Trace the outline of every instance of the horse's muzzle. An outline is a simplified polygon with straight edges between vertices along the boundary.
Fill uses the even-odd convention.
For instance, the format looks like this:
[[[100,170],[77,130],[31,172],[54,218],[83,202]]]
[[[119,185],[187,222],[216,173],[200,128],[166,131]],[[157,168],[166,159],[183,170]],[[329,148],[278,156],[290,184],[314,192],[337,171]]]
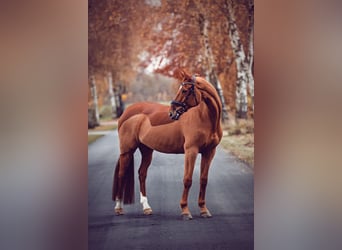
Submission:
[[[180,113],[176,112],[171,112],[170,110],[169,115],[172,120],[178,120],[180,116]]]

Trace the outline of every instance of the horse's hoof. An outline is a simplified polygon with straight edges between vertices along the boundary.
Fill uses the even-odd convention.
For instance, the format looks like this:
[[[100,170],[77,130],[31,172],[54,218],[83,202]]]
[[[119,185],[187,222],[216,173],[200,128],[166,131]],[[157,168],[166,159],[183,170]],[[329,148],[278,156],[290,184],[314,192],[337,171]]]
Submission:
[[[204,211],[206,212],[201,212],[200,215],[202,218],[211,218],[212,216],[210,212],[208,211]]]
[[[186,213],[181,215],[183,220],[192,220],[193,218],[191,214]]]
[[[147,208],[143,210],[143,213],[146,215],[152,215],[152,209],[151,208]]]
[[[115,209],[115,213],[118,217],[120,215],[124,215],[123,209],[121,208],[117,208]]]

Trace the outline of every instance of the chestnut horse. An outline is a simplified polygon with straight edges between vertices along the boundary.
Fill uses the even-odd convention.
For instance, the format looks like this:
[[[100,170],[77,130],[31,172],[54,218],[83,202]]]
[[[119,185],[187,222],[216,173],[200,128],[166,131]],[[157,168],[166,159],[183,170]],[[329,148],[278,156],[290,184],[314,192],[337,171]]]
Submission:
[[[151,162],[153,150],[165,153],[185,153],[184,172],[184,188],[180,203],[182,219],[192,219],[188,206],[188,198],[189,190],[192,184],[192,177],[196,158],[199,152],[202,156],[200,168],[200,189],[198,202],[201,217],[212,217],[205,203],[205,195],[208,177],[208,171],[218,145],[222,137],[221,119],[222,107],[219,97],[214,87],[203,78],[190,75],[184,71],[179,70],[181,85],[170,107],[161,104],[144,102],[134,104],[127,108],[118,121],[118,130],[120,142],[120,157],[116,166],[114,175],[112,199],[116,202],[115,211],[117,215],[123,214],[123,204],[134,203],[134,162],[133,155],[138,147],[142,155],[142,159],[139,170],[140,192],[140,201],[143,207],[144,214],[153,214],[147,199],[145,183],[148,168]]]

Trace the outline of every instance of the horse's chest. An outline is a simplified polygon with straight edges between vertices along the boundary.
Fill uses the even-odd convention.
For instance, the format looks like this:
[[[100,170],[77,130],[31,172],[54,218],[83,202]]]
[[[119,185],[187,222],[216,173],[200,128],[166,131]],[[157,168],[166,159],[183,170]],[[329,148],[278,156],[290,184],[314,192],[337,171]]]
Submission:
[[[206,131],[198,131],[195,133],[193,133],[193,143],[199,146],[200,148],[213,147],[217,146],[220,140],[220,139],[217,133],[209,133]]]

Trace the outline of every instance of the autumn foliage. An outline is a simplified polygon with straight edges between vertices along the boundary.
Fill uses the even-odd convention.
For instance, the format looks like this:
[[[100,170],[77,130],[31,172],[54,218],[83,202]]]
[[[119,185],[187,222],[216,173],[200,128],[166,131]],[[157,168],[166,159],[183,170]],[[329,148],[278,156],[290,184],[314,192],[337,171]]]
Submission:
[[[253,1],[247,0],[230,1],[226,0],[214,0],[210,1],[194,0],[147,0],[143,1],[129,0],[122,1],[116,0],[89,0],[89,75],[105,75],[108,71],[112,72],[114,82],[122,82],[128,85],[135,80],[137,76],[146,73],[158,73],[168,76],[174,77],[175,69],[179,67],[186,68],[189,72],[197,73],[208,78],[208,69],[212,69],[216,78],[221,84],[228,111],[235,114],[236,108],[237,69],[235,57],[237,52],[232,46],[229,31],[228,15],[232,15],[227,6],[231,6],[234,13],[239,36],[247,61],[252,55],[250,47],[252,40],[254,6]],[[212,59],[208,58],[208,50],[211,54]],[[208,43],[204,43],[206,38]],[[157,80],[154,84],[158,84]]]

